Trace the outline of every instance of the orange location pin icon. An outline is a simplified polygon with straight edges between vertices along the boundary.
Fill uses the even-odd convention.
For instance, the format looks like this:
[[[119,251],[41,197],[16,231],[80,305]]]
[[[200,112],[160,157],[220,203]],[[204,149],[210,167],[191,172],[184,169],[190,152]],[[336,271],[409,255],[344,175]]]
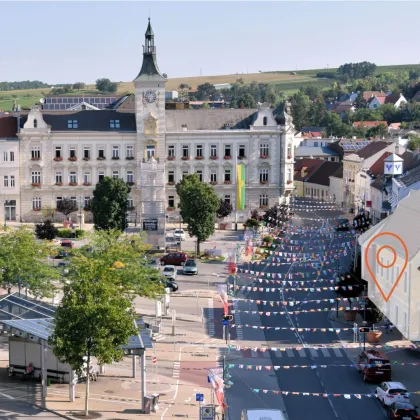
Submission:
[[[372,237],[367,246],[365,250],[365,256],[364,254],[367,269],[373,279],[385,302],[388,302],[391,296],[398,284],[403,275],[408,264],[408,251],[407,247],[405,243],[400,236],[390,232],[383,232]],[[404,265],[398,276],[395,280],[393,286],[387,296],[383,290],[377,279],[375,274],[370,266],[368,256],[368,252],[374,241],[381,237],[395,238],[400,244],[404,255],[400,253],[400,257],[404,260]],[[398,254],[394,247],[390,245],[381,245],[378,249],[374,258],[378,266],[384,269],[391,269],[396,263]],[[386,265],[381,262],[380,253],[385,250],[389,250],[393,255],[391,263]]]

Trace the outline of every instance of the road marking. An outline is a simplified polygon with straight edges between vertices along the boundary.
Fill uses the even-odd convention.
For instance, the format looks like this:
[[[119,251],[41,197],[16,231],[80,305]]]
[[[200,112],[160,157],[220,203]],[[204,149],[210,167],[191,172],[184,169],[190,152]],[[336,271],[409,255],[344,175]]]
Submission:
[[[321,351],[324,357],[331,357],[327,349],[323,348],[321,348]]]
[[[287,349],[286,352],[287,356],[290,357],[294,357],[294,355],[293,350],[289,349]]]
[[[304,350],[302,349],[300,350],[298,350],[299,356],[302,357],[306,357],[306,354]]]
[[[309,350],[312,357],[317,358],[319,357],[317,351],[315,349],[311,348]]]
[[[275,356],[278,358],[282,358],[282,352],[280,350],[276,350],[275,352]]]
[[[342,353],[341,353],[340,349],[334,348],[333,349],[333,350],[336,356],[339,357],[343,357]]]
[[[7,394],[3,393],[0,392],[0,396],[3,396],[9,399],[14,400],[15,398]]]

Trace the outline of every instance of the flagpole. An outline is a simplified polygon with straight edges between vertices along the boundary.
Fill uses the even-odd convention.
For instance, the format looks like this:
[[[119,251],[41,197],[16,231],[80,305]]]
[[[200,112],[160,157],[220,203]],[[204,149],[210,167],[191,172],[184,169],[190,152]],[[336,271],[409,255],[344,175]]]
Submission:
[[[235,151],[235,165],[236,181],[235,208],[235,231],[239,230],[238,229],[238,208],[237,210],[238,204],[238,153],[237,146],[236,144]]]

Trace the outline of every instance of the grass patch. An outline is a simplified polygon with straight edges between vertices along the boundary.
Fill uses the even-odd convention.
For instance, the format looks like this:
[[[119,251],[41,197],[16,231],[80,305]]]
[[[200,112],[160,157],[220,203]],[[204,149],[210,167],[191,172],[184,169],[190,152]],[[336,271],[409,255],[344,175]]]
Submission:
[[[207,255],[207,256],[200,257],[200,261],[203,262],[223,262],[225,261],[225,257],[223,256],[211,256]]]

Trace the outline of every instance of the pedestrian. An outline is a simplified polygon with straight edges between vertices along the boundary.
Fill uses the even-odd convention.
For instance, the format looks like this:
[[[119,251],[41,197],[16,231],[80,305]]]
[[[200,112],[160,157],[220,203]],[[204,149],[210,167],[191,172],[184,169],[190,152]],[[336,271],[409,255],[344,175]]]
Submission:
[[[389,334],[391,327],[390,329],[391,324],[389,320],[386,317],[384,324],[385,331],[388,335]]]

